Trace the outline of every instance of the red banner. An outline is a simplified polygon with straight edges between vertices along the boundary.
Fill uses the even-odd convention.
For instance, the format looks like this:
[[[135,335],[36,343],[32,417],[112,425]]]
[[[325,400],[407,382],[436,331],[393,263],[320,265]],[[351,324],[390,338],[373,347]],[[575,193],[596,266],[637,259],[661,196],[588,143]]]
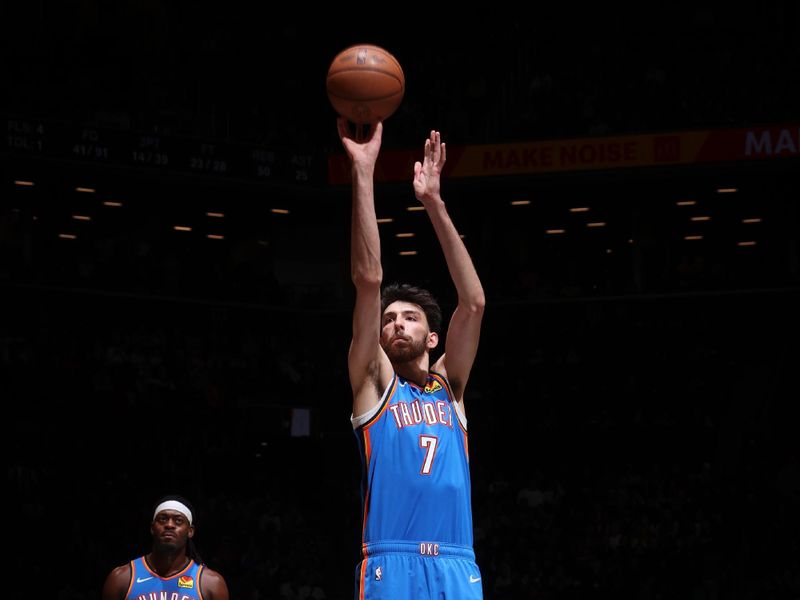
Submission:
[[[588,138],[505,144],[447,147],[448,158],[444,175],[452,178],[510,176],[528,174],[685,164],[755,160],[800,156],[800,124],[786,124],[766,127],[637,135],[603,138]],[[395,150],[382,153],[376,167],[376,181],[389,182],[411,180],[414,162],[421,159],[419,150]],[[350,182],[349,168],[345,154],[329,155],[328,181],[333,185]]]

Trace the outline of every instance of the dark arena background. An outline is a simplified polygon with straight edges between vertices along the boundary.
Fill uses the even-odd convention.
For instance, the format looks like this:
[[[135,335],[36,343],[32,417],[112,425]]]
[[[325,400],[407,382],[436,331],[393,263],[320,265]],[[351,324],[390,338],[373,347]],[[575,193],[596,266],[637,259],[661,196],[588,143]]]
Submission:
[[[351,598],[359,545],[359,472],[346,367],[354,292],[349,273],[350,195],[346,165],[324,83],[329,61],[343,47],[365,41],[392,51],[405,70],[407,90],[398,112],[387,120],[375,191],[387,281],[409,281],[431,288],[451,311],[455,294],[430,224],[412,195],[411,167],[432,127],[440,130],[449,150],[442,192],[485,285],[487,305],[478,357],[467,391],[476,554],[487,599],[779,599],[800,597],[800,479],[797,435],[800,182],[800,62],[797,3],[787,1],[748,6],[658,3],[633,10],[611,5],[453,8],[466,14],[431,13],[423,6],[397,5],[392,15],[321,14],[283,7],[158,0],[50,2],[3,3],[0,112],[6,130],[0,149],[0,381],[7,462],[7,598],[94,599],[110,569],[148,551],[152,503],[167,492],[185,494],[198,509],[196,542],[207,563],[223,574],[236,600]]]

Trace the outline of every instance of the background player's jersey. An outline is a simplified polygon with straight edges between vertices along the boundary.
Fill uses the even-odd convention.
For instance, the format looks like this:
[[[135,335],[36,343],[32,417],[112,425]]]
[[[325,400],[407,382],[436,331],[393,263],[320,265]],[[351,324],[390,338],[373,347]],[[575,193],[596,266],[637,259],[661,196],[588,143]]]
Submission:
[[[187,567],[180,572],[169,578],[163,578],[148,568],[143,556],[131,561],[131,583],[126,598],[128,600],[149,600],[166,598],[170,600],[202,600],[202,595],[200,591],[200,577],[203,567],[192,560]]]
[[[388,541],[429,542],[472,547],[473,540],[466,423],[463,415],[458,412],[447,381],[440,374],[430,373],[425,386],[421,387],[395,374],[377,407],[373,411],[352,420],[362,458],[363,544]]]

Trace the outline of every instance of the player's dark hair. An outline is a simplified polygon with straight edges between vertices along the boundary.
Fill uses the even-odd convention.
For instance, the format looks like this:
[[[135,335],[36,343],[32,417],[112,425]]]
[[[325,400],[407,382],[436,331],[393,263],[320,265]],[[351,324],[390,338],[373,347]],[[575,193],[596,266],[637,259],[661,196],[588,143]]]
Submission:
[[[172,500],[177,501],[185,505],[192,512],[192,526],[196,528],[197,522],[197,514],[191,503],[185,497],[178,495],[167,495],[157,500],[153,507],[153,512],[161,503]],[[187,541],[186,549],[186,555],[199,565],[204,564],[201,556],[198,551],[193,539],[189,538]]]
[[[437,301],[431,293],[425,289],[408,284],[400,284],[394,283],[386,286],[383,290],[381,300],[381,314],[392,303],[399,300],[416,304],[420,306],[425,314],[427,319],[430,331],[440,333],[442,318],[441,310]]]

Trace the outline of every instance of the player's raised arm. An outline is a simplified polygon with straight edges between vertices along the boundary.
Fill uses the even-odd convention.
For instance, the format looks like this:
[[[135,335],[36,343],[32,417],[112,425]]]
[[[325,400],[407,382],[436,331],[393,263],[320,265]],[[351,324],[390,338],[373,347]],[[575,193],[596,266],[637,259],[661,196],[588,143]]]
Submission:
[[[353,319],[353,335],[348,360],[349,375],[353,392],[353,415],[358,416],[366,412],[378,402],[382,388],[388,383],[392,367],[379,345],[381,302],[380,289],[383,274],[381,262],[380,243],[374,200],[374,171],[381,144],[382,123],[376,123],[365,141],[356,141],[350,134],[346,120],[341,117],[338,121],[339,136],[350,159],[352,182],[351,265],[351,277],[356,289],[356,298]]]
[[[416,197],[425,207],[444,253],[447,265],[458,295],[458,304],[453,314],[448,328],[444,354],[432,369],[441,371],[448,377],[457,400],[463,400],[463,394],[477,351],[485,302],[485,295],[479,278],[468,252],[449,215],[441,195],[440,183],[441,173],[446,160],[446,148],[438,131],[432,131],[425,143],[423,161],[415,163],[414,188]]]

